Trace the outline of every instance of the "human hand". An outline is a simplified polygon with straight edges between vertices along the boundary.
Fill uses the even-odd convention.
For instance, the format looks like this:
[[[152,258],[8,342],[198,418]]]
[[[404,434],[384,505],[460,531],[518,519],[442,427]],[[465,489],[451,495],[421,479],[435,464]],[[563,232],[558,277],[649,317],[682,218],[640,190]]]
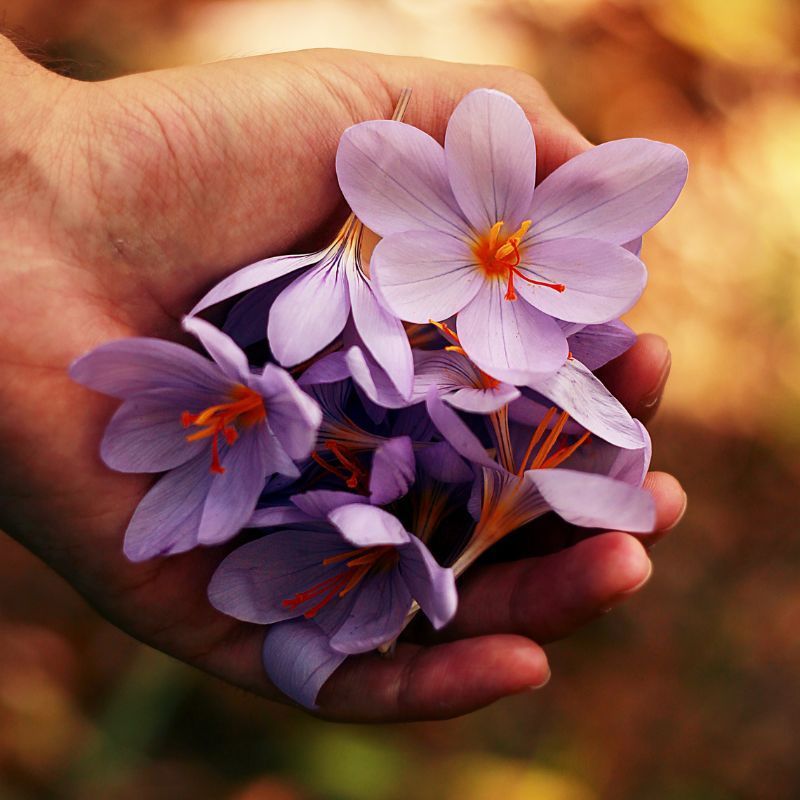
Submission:
[[[276,55],[131,76],[99,84],[81,84],[51,75],[23,59],[7,41],[0,39],[0,101],[13,112],[0,121],[0,161],[8,177],[0,203],[0,280],[5,291],[0,326],[0,401],[4,410],[0,423],[0,525],[64,576],[107,618],[140,640],[258,694],[280,699],[261,667],[262,628],[224,617],[207,602],[205,587],[228,547],[201,550],[141,564],[129,563],[122,554],[122,533],[152,478],[110,472],[98,459],[98,443],[115,403],[70,382],[66,368],[73,358],[108,340],[134,335],[182,339],[178,320],[213,283],[236,268],[263,256],[318,247],[345,213],[332,167],[339,134],[356,121],[389,116],[402,87],[415,89],[406,120],[441,139],[448,116],[459,99],[474,87],[493,86],[513,95],[525,108],[537,133],[539,177],[590,145],[556,111],[536,82],[517,71],[332,51]],[[482,568],[464,578],[458,615],[437,641],[401,644],[392,660],[372,654],[349,659],[324,687],[319,699],[321,715],[337,719],[382,721],[453,716],[546,681],[549,672],[540,644],[566,635],[637,588],[649,575],[650,563],[642,546],[631,536],[610,531],[555,554]],[[633,413],[644,417],[660,396],[669,361],[665,344],[647,335],[606,371],[609,384]],[[656,497],[660,530],[672,526],[681,515],[685,497],[674,478],[654,473],[646,484]]]

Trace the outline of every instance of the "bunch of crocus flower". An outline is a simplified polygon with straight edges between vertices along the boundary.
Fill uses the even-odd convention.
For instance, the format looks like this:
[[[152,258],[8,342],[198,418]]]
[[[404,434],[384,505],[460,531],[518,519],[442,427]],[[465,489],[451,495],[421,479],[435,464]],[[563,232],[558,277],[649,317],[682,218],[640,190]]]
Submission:
[[[458,604],[457,579],[481,554],[506,535],[550,512],[575,525],[649,533],[654,527],[654,501],[641,486],[650,461],[650,438],[593,373],[632,345],[635,336],[619,318],[634,305],[645,287],[646,270],[638,256],[642,237],[673,205],[687,176],[686,158],[672,145],[637,138],[605,143],[568,161],[536,186],[535,136],[525,114],[510,96],[482,88],[465,96],[451,116],[443,144],[401,121],[410,93],[404,91],[393,119],[362,122],[343,132],[335,161],[339,184],[352,212],[331,244],[313,253],[271,257],[240,269],[213,288],[183,320],[208,355],[167,341],[139,337],[105,344],[75,361],[70,370],[76,382],[123,400],[102,437],[101,458],[113,470],[160,475],[131,518],[122,547],[134,562],[225,542],[252,528],[222,562],[207,588],[211,604],[229,616],[266,626],[263,655],[267,675],[286,695],[311,708],[322,685],[347,656],[377,649],[387,654],[417,611],[439,629],[452,619]],[[226,300],[224,320],[221,330],[198,315]]]

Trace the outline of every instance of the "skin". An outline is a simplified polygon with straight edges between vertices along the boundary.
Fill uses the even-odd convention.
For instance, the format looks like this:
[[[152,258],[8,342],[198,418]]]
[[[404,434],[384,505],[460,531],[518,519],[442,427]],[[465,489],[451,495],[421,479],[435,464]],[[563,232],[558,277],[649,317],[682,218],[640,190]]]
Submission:
[[[133,565],[122,556],[121,543],[130,515],[153,479],[110,472],[98,459],[98,443],[116,402],[70,382],[66,370],[73,358],[106,341],[136,334],[183,340],[179,317],[222,276],[258,258],[318,246],[345,214],[332,166],[340,132],[357,121],[388,117],[403,86],[415,89],[406,120],[442,139],[447,118],[458,100],[471,89],[485,85],[507,91],[525,108],[537,136],[539,178],[590,145],[552,105],[542,88],[529,76],[506,68],[468,66],[340,51],[318,51],[268,56],[134,75],[92,85],[54,75],[23,57],[9,41],[0,37],[0,169],[4,177],[0,200],[0,406],[0,526],[57,571],[107,619],[141,641],[269,699],[283,700],[264,675],[259,658],[263,629],[227,618],[212,608],[204,595],[209,577],[229,548],[201,549],[175,557]],[[608,531],[551,555],[477,568],[464,578],[458,616],[439,638],[400,644],[391,660],[372,654],[350,659],[328,682],[320,694],[321,716],[338,720],[383,721],[444,718],[472,711],[499,698],[545,684],[550,674],[542,644],[565,636],[635,592],[648,580],[652,568],[645,547],[632,536]],[[605,370],[605,379],[633,413],[646,420],[657,406],[669,370],[669,352],[662,338],[644,334],[633,349]],[[674,477],[653,472],[645,484],[657,501],[659,535],[676,524],[685,509],[685,495]]]

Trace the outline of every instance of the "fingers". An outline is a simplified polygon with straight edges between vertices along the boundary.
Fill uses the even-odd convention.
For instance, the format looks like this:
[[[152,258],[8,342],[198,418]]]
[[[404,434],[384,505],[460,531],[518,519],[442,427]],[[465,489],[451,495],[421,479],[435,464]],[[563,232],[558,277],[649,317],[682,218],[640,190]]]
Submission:
[[[510,635],[492,635],[429,647],[401,644],[391,658],[370,654],[348,659],[324,686],[318,698],[321,714],[332,719],[362,722],[385,722],[444,719],[471,712],[508,695],[543,686],[550,677],[546,656],[539,646],[523,637]]]
[[[459,587],[459,607],[455,620],[442,632],[446,640],[495,633],[521,634],[543,643],[564,637],[633,594],[647,582],[653,568],[643,545],[677,524],[685,507],[685,495],[676,479],[664,473],[650,473],[644,486],[655,496],[657,533],[641,537],[642,543],[634,536],[620,532],[609,532],[583,540],[572,547],[551,555],[491,566],[467,574]]]
[[[640,335],[634,345],[625,353],[602,368],[598,373],[599,377],[634,417],[646,422],[653,417],[660,403],[669,374],[671,365],[671,355],[666,341],[656,334],[646,333]]]

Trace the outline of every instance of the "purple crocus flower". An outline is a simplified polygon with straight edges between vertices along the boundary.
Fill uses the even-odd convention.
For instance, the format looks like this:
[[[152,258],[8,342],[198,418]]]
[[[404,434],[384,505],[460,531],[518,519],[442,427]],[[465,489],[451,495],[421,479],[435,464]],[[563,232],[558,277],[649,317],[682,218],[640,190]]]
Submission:
[[[350,318],[369,352],[379,362],[399,393],[408,397],[412,388],[413,370],[410,347],[402,323],[380,303],[374,293],[365,259],[365,237],[374,237],[352,213],[331,244],[321,250],[309,254],[282,256],[264,259],[241,269],[219,283],[191,310],[190,315],[195,315],[213,305],[243,292],[253,290],[254,300],[236,312],[241,319],[235,327],[251,331],[258,307],[266,308],[268,296],[271,303],[267,324],[266,311],[262,312],[270,347],[278,362],[288,367],[304,363],[337,338]],[[265,285],[300,269],[305,270],[273,299]],[[392,119],[397,121],[402,118],[410,96],[410,90],[403,90]]]
[[[199,338],[214,361],[178,344],[149,338],[133,338],[107,343],[74,361],[69,375],[80,384],[124,400],[110,421],[101,444],[101,459],[114,470],[137,473],[165,473],[139,503],[125,534],[124,552],[133,561],[186,551],[199,544],[214,545],[234,536],[250,518],[268,476],[278,473],[292,477],[300,475],[294,461],[306,458],[312,449],[322,414],[315,401],[302,391],[283,369],[268,363],[261,372],[252,372],[244,354],[225,334],[200,319],[184,319],[184,328]]]
[[[486,549],[508,533],[550,511],[554,511],[566,521],[579,526],[617,529],[647,534],[655,528],[655,509],[652,496],[641,488],[650,458],[650,440],[643,426],[636,421],[643,445],[637,449],[619,448],[602,441],[588,443],[589,431],[565,438],[566,412],[556,415],[556,408],[544,409],[536,427],[512,426],[505,446],[497,446],[498,460],[491,459],[480,440],[432,388],[427,399],[427,406],[432,419],[441,433],[457,452],[481,470],[470,506],[478,521],[470,542],[453,565],[458,576]]]
[[[688,170],[684,153],[670,145],[642,139],[621,140],[600,145],[568,161],[534,189],[536,154],[532,129],[522,109],[507,95],[483,88],[467,94],[450,117],[443,148],[425,132],[395,121],[370,121],[353,126],[343,134],[337,155],[337,175],[346,199],[359,218],[382,237],[372,254],[371,271],[375,287],[387,306],[402,319],[420,323],[457,316],[457,332],[470,358],[489,374],[512,383],[523,383],[533,375],[556,370],[568,356],[567,340],[557,320],[587,324],[608,323],[630,308],[641,294],[647,277],[643,263],[625,245],[637,239],[666,213],[679,194]]]
[[[209,597],[214,607],[238,619],[259,624],[278,624],[268,634],[264,652],[265,667],[273,682],[290,697],[312,708],[318,690],[347,654],[365,653],[399,636],[414,600],[437,629],[446,624],[456,612],[457,596],[452,570],[440,566],[424,545],[391,514],[347,493],[318,491],[294,499],[308,516],[308,523],[298,523],[294,529],[278,531],[238,548],[221,563],[209,585]]]

